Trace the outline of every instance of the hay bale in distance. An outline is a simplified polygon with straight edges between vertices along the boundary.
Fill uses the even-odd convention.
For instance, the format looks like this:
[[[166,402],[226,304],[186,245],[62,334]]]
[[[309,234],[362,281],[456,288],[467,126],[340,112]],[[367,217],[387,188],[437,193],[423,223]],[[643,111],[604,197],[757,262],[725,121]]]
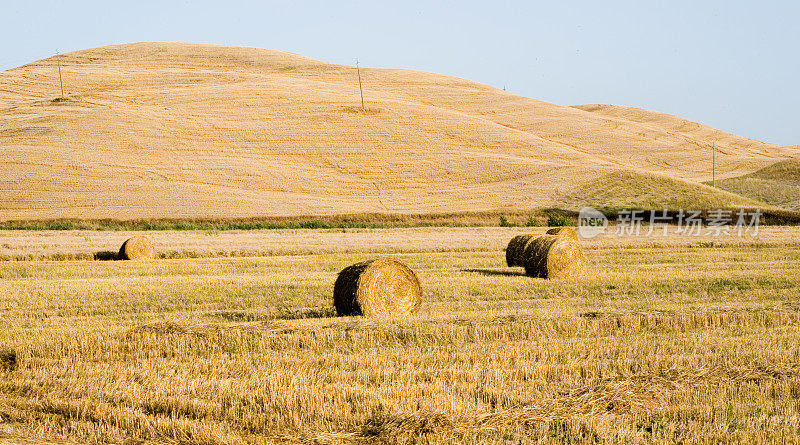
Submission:
[[[573,239],[577,241],[579,240],[577,232],[573,228],[569,227],[554,227],[546,231],[546,234],[551,235],[565,236]]]
[[[415,273],[407,266],[401,262],[386,257],[359,263],[350,266],[341,271],[334,285],[334,304],[338,315],[343,316],[355,315],[376,316],[407,315],[416,312],[420,307],[422,300],[422,292],[420,283]]]
[[[527,243],[536,235],[524,234],[526,235],[519,235],[514,237],[510,240],[506,249],[506,259],[508,267],[522,266],[524,265],[523,256]]]
[[[558,235],[543,235],[528,241],[523,256],[526,275],[543,278],[560,278],[574,276],[583,270],[583,256],[579,242],[570,237]]]
[[[153,244],[147,237],[141,236],[134,236],[124,242],[119,251],[119,258],[125,260],[130,260],[149,259],[155,257],[155,250]]]

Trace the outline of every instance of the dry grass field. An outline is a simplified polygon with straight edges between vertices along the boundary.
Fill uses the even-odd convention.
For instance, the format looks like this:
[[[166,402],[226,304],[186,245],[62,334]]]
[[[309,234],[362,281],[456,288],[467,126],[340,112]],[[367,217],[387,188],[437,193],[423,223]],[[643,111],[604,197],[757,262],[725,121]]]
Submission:
[[[795,221],[800,149],[747,139],[663,113],[613,105],[562,106],[516,95],[464,79],[413,70],[362,68],[366,108],[362,109],[356,69],[266,49],[170,43],[139,43],[82,50],[0,71],[0,443],[240,444],[249,443],[800,443],[800,227],[762,227],[757,237],[617,236],[609,233],[583,243],[587,265],[584,275],[545,281],[504,266],[507,240],[522,233],[544,233],[543,222],[589,205],[605,208],[681,209],[762,208],[775,224]],[[425,297],[419,313],[406,317],[336,317],[332,288],[340,269],[381,255],[407,263],[419,276]],[[156,259],[108,262],[126,239],[142,235],[153,241]],[[716,147],[717,188],[710,187],[712,146]],[[59,93],[57,63],[61,65],[66,93]]]
[[[0,439],[8,441],[155,443],[381,443],[684,442],[797,443],[800,439],[800,260],[796,232],[774,228],[769,242],[729,243],[654,243],[610,241],[587,245],[588,272],[580,278],[549,281],[522,276],[521,270],[505,268],[502,245],[440,253],[420,243],[416,252],[388,254],[410,265],[419,274],[426,295],[420,314],[407,318],[370,319],[332,316],[332,286],[339,269],[375,254],[348,252],[229,258],[163,259],[139,262],[67,261],[0,261],[0,349],[16,352],[16,364],[0,350]]]
[[[638,184],[645,184],[654,209],[689,201],[693,207],[752,205],[752,200],[700,184],[711,179],[712,143],[717,145],[717,178],[741,176],[783,160],[800,157],[799,149],[751,140],[662,113],[617,106],[593,105],[568,107],[527,98],[464,79],[425,72],[395,69],[361,69],[367,110],[361,110],[356,69],[266,49],[168,43],[139,43],[82,50],[60,56],[66,94],[60,97],[56,57],[0,72],[0,220],[63,219],[123,219],[323,215],[361,213],[419,213],[526,210],[558,205],[572,207],[604,201],[596,193],[614,187],[618,205],[637,204]],[[635,186],[621,171],[636,173]]]
[[[397,253],[475,251],[495,251],[504,249],[510,239],[519,234],[544,234],[548,227],[418,227],[414,228],[369,229],[302,229],[243,231],[239,230],[213,231],[86,231],[59,230],[43,231],[0,230],[0,260],[31,260],[94,259],[96,254],[116,251],[126,239],[139,235],[147,236],[154,242],[157,255],[162,258],[190,258],[201,257],[298,255],[318,253]],[[739,237],[735,231],[719,237],[706,234],[699,236],[674,234],[674,225],[666,236],[659,230],[647,237],[648,229],[644,228],[639,236],[617,235],[614,226],[601,236],[581,242],[588,247],[655,247],[705,245],[745,246],[750,245],[773,245],[800,246],[800,227],[762,226],[757,237],[747,236]]]

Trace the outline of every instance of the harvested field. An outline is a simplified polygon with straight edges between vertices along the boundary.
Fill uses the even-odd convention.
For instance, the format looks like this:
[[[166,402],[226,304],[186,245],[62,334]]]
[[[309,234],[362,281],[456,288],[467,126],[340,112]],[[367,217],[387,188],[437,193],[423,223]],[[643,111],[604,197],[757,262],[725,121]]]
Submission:
[[[504,266],[504,235],[494,250],[402,253],[390,256],[410,265],[424,284],[425,300],[418,315],[396,319],[335,318],[331,290],[340,269],[366,258],[362,252],[267,257],[158,260],[152,262],[28,261],[0,262],[0,348],[14,350],[14,370],[0,370],[0,437],[11,442],[24,437],[40,441],[115,442],[124,441],[231,443],[309,442],[313,443],[510,442],[693,442],[699,439],[763,443],[800,441],[800,348],[800,250],[787,229],[773,230],[771,243],[689,246],[682,241],[660,247],[630,244],[625,248],[609,248],[599,243],[587,250],[587,276],[554,281],[531,278]],[[793,244],[778,245],[777,239],[792,239]]]
[[[529,233],[539,235],[544,234],[547,228],[458,227],[452,228],[362,229],[304,229],[249,231],[26,231],[17,230],[0,231],[0,259],[91,259],[99,252],[117,249],[126,239],[136,235],[144,235],[153,241],[159,256],[169,258],[231,256],[296,255],[318,253],[345,253],[349,252],[380,253],[471,251],[503,250],[513,236]],[[730,245],[770,244],[800,245],[800,227],[767,226],[761,228],[757,237],[740,237],[733,234],[719,237],[678,235],[673,233],[660,237],[661,229],[647,237],[647,228],[638,236],[617,236],[611,233],[589,240],[581,240],[581,245],[587,248],[602,247],[688,246],[701,244]]]
[[[481,75],[502,88],[426,71],[341,65],[268,49],[184,43],[139,42],[71,51],[0,72],[0,437],[0,443],[229,444],[296,444],[800,443],[800,225],[800,171],[800,147],[753,140],[669,114],[625,106],[597,104],[566,106],[517,95],[520,62],[500,75]],[[583,51],[582,40],[603,38],[583,28],[595,15],[564,13],[571,25],[552,27],[553,11],[539,7],[535,13],[568,44],[553,67],[593,59],[587,79],[558,77],[573,91],[580,82],[591,91],[599,72],[622,61],[627,34],[614,32],[609,43]],[[673,43],[685,49],[659,52],[677,63],[688,55],[685,38],[661,40],[649,30],[638,45]],[[637,59],[629,78],[652,70],[659,94],[675,75]],[[426,16],[476,29],[461,8],[439,8]],[[343,30],[339,11],[315,5],[305,19],[321,18]],[[732,126],[758,93],[715,118]],[[673,94],[667,103],[648,93],[637,102],[679,111]],[[679,75],[682,85],[702,102],[703,84]],[[397,8],[375,15],[384,28],[405,14]],[[486,54],[485,34],[474,33],[468,52]],[[81,7],[65,25],[93,25]],[[499,39],[524,42],[504,21]],[[169,6],[147,16],[162,21],[177,10]],[[632,97],[627,85],[618,92],[603,88],[603,96]],[[197,30],[202,19],[194,4],[187,18]],[[551,55],[538,50],[533,64],[553,62]],[[293,36],[321,30],[305,21]],[[555,85],[550,74],[537,70],[537,81]],[[712,15],[736,18],[718,4]],[[419,37],[397,34],[407,48]],[[469,73],[442,58],[438,66]]]

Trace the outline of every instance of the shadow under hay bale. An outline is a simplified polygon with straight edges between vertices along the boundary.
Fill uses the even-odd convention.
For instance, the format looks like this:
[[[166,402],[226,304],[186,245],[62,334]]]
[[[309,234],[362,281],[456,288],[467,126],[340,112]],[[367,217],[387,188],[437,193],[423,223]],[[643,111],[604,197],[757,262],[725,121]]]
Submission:
[[[334,285],[334,304],[338,315],[343,316],[359,315],[374,316],[406,315],[416,312],[420,307],[422,300],[422,292],[420,283],[415,273],[406,265],[393,259],[381,258],[352,265],[341,271]]]
[[[0,371],[4,371],[8,372],[13,371],[17,368],[17,356],[16,352],[12,349],[0,349]]]
[[[98,261],[112,261],[119,260],[119,252],[113,251],[101,251],[94,253],[93,258]]]
[[[577,241],[569,237],[557,235],[543,235],[530,241],[525,248],[524,259],[524,264],[526,275],[543,278],[562,278],[578,275],[583,269],[583,256],[580,245]]]
[[[125,241],[119,251],[118,258],[124,260],[131,260],[150,259],[155,257],[155,250],[153,244],[147,237],[141,236],[135,236]]]
[[[486,269],[460,269],[464,272],[481,274],[487,276],[524,276],[525,274],[521,272],[517,271],[504,270]]]
[[[334,308],[312,308],[314,309],[281,310],[278,314],[273,317],[273,319],[289,320],[298,319],[321,318],[330,318],[336,316],[337,314]]]
[[[575,241],[579,241],[578,235],[576,231],[571,227],[555,227],[546,231],[546,234],[551,235],[563,236],[568,237],[575,240]]]
[[[510,240],[506,250],[506,259],[508,267],[522,266],[524,265],[523,256],[527,243],[536,235],[527,234],[516,236]]]

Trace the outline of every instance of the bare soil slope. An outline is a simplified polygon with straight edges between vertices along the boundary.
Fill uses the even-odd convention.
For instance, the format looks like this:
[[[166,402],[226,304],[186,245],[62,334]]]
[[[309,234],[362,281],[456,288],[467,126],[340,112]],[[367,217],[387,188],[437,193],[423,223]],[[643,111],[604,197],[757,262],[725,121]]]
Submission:
[[[56,61],[53,57],[0,73],[0,219],[243,217],[277,215],[318,215],[363,212],[416,213],[540,208],[564,201],[563,196],[604,175],[623,170],[695,183],[709,179],[712,141],[721,151],[717,165],[722,177],[739,176],[799,154],[795,148],[749,140],[665,115],[620,107],[591,106],[567,107],[518,96],[467,80],[426,72],[390,69],[362,69],[367,111],[361,109],[355,68],[330,64],[292,54],[264,49],[171,43],[137,43],[84,50],[60,56],[67,97],[60,98]],[[750,202],[728,193],[714,199],[734,205]],[[655,115],[658,119],[642,118],[641,113]]]

